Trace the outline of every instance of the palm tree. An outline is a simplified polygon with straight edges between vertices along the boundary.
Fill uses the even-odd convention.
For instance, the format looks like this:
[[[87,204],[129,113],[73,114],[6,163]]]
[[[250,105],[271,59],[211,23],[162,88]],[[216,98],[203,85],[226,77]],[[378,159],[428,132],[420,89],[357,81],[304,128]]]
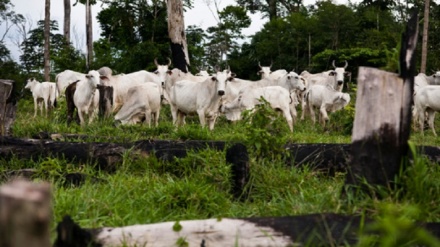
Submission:
[[[422,46],[421,65],[420,72],[422,73],[426,73],[426,69],[427,51],[428,36],[429,20],[429,14],[430,0],[425,0],[424,15],[423,35],[422,36]]]
[[[181,0],[167,0],[168,31],[171,42],[172,59],[174,67],[179,69],[185,72],[189,69],[186,67],[190,64],[189,59],[185,31],[183,11],[183,5]]]
[[[50,0],[46,0],[45,3],[45,10],[44,31],[44,75],[45,81],[50,81],[50,43],[49,45],[50,39]]]
[[[64,27],[63,31],[65,39],[68,45],[70,42],[70,29],[71,13],[71,9],[70,0],[64,0]]]

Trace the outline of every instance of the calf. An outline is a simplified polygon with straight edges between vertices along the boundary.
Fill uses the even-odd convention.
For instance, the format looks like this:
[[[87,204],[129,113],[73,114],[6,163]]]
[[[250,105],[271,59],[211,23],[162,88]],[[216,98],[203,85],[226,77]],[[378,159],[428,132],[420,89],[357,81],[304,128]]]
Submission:
[[[348,93],[344,93],[337,91],[328,85],[315,85],[310,88],[306,94],[306,103],[310,112],[313,123],[317,122],[316,121],[314,110],[315,107],[319,108],[320,112],[319,119],[325,128],[325,122],[329,120],[328,113],[326,112],[334,112],[339,110],[345,107],[350,101],[350,96]]]
[[[88,118],[88,123],[92,122],[96,114],[98,108],[99,102],[99,90],[97,90],[97,87],[100,83],[101,75],[96,71],[92,70],[87,73],[84,78],[78,81],[76,85],[76,89],[73,95],[73,102],[77,110],[80,121],[81,126],[84,126],[86,118]]]
[[[235,111],[239,110],[241,114],[241,112],[245,110],[252,110],[257,105],[261,104],[260,99],[262,97],[268,102],[273,109],[280,110],[285,118],[288,124],[290,131],[293,131],[293,124],[296,117],[296,113],[295,106],[295,101],[291,97],[289,91],[284,88],[280,86],[268,86],[266,87],[248,88],[244,89],[240,92],[239,96],[231,102],[227,103],[222,106],[221,110],[226,113],[231,111]]]
[[[132,124],[140,122],[141,119],[145,118],[145,122],[151,127],[151,119],[153,119],[155,125],[157,128],[161,106],[161,87],[154,83],[148,82],[147,83],[130,88],[128,92],[129,97],[127,101],[118,112],[115,116],[115,120],[123,124]]]
[[[34,101],[34,117],[36,117],[39,108],[42,115],[43,113],[43,103],[45,110],[46,117],[48,112],[52,108],[56,106],[56,100],[58,95],[55,82],[41,82],[41,83],[34,78],[27,79],[27,84],[25,85],[25,89],[29,89],[32,93]]]

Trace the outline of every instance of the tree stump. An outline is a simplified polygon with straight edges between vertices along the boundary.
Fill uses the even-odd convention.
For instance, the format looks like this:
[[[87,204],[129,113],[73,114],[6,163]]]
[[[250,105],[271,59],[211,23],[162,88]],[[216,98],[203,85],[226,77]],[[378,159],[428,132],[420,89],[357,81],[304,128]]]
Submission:
[[[51,195],[49,183],[43,183],[37,184],[22,180],[16,180],[0,187],[0,246],[15,247],[50,247],[50,224],[52,215],[51,202]]]
[[[14,89],[15,85],[15,82],[11,80],[6,80],[0,79],[0,135],[10,135],[11,133],[10,129],[12,125],[15,120],[16,110],[16,99],[13,94]]]
[[[356,113],[353,127],[351,151],[352,157],[346,178],[344,193],[348,190],[356,193],[377,194],[370,187],[382,186],[391,190],[396,188],[395,177],[404,169],[408,155],[408,143],[411,120],[411,110],[415,69],[415,51],[417,42],[418,26],[417,12],[415,11],[408,23],[406,32],[402,37],[400,56],[400,75],[372,68],[360,67],[358,77],[358,87],[356,103]]]

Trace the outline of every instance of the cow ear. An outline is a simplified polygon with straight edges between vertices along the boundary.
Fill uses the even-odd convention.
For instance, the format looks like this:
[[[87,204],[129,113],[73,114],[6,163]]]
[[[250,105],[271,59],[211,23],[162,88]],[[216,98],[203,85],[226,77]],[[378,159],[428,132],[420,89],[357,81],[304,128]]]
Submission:
[[[216,81],[218,79],[214,76],[212,77],[211,78],[212,81]]]
[[[334,71],[332,71],[328,74],[331,76],[335,76],[336,74],[336,72]]]
[[[106,76],[101,75],[100,78],[102,80],[108,80],[108,77]]]
[[[236,77],[236,74],[235,73],[231,73],[231,77],[234,78]]]
[[[350,75],[351,77],[351,72],[345,72],[344,75],[349,77]]]
[[[174,73],[170,70],[168,70],[167,73],[168,75],[172,75]]]

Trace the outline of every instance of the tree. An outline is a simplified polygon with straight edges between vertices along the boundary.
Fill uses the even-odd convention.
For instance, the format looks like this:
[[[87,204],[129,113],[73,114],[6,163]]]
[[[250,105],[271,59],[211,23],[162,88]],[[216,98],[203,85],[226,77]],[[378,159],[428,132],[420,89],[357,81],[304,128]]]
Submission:
[[[9,1],[11,0],[0,0],[0,26],[4,26],[4,33],[1,35],[0,42],[4,42],[5,37],[6,37],[9,32],[13,27],[23,23],[24,19],[23,15],[15,13],[12,9],[14,5]]]
[[[184,72],[188,72],[188,67],[190,64],[187,45],[185,30],[183,10],[183,5],[181,0],[167,0],[168,31],[169,36],[171,44],[172,59],[174,67],[179,69]]]
[[[422,44],[421,63],[420,72],[422,73],[426,73],[427,50],[428,39],[429,21],[429,16],[430,0],[425,0],[424,13],[424,19],[422,39]]]
[[[45,10],[44,31],[44,77],[45,81],[50,81],[50,0],[46,0],[45,3]]]
[[[218,13],[219,19],[219,23],[215,26],[207,28],[208,36],[208,41],[206,49],[206,53],[210,64],[215,65],[220,60],[226,59],[227,64],[227,54],[233,50],[238,48],[238,40],[243,39],[242,29],[249,27],[251,21],[244,8],[237,6],[228,6]]]
[[[70,27],[71,15],[71,11],[70,0],[64,0],[64,20],[63,27],[64,25],[63,31],[65,39],[67,43],[70,43]]]
[[[91,5],[96,4],[96,0],[77,0],[76,1],[73,5],[74,6],[80,1],[81,3],[85,5],[86,12],[85,16],[86,20],[86,37],[87,55],[86,62],[87,70],[90,70],[93,59],[93,29],[92,20],[91,9]]]

